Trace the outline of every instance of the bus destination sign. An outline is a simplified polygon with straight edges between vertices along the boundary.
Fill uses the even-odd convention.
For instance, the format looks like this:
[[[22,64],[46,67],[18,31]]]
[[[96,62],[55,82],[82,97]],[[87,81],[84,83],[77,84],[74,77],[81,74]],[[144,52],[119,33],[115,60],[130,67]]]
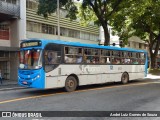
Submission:
[[[37,41],[32,41],[28,42],[25,42],[21,43],[21,48],[30,47],[41,46],[41,42]]]

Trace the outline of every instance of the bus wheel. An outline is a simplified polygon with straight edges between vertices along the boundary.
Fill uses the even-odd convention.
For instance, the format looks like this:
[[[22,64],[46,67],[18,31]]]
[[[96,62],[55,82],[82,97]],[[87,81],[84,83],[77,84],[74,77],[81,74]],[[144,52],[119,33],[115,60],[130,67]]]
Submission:
[[[128,72],[127,74],[126,72],[122,74],[121,78],[121,82],[124,84],[128,83],[129,79],[129,77]]]
[[[77,86],[77,81],[75,77],[71,76],[69,76],[66,80],[65,85],[65,89],[67,92],[71,92],[76,90]]]

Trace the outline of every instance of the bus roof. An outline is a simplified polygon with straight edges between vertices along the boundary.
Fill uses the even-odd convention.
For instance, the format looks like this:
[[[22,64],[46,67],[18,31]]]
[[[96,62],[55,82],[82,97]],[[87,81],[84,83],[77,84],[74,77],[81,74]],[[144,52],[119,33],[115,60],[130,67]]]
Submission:
[[[42,42],[42,46],[44,47],[45,46],[49,43],[53,43],[57,44],[66,45],[80,47],[86,47],[93,48],[102,49],[117,50],[125,51],[138,52],[146,52],[147,54],[147,51],[145,50],[140,50],[129,48],[121,48],[113,46],[105,46],[94,44],[89,44],[77,42],[72,42],[60,40],[53,40],[41,39],[37,39],[33,38],[35,39],[30,39],[22,40],[22,42],[36,41],[37,40]]]

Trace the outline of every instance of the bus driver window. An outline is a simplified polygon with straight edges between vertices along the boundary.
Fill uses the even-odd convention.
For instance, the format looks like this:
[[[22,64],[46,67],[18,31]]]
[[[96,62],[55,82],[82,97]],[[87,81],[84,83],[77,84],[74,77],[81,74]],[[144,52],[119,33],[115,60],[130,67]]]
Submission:
[[[57,57],[57,52],[52,51],[48,51],[47,53],[47,57],[46,55],[47,59],[46,57],[47,64],[52,64],[56,63]]]

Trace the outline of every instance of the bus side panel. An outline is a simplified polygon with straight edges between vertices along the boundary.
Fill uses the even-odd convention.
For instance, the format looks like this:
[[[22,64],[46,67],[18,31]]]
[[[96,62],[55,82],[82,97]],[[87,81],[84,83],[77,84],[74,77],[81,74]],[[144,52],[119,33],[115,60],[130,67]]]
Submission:
[[[54,77],[55,76],[47,77],[46,75],[46,80],[45,84],[46,84],[45,88],[61,88],[65,86],[65,82],[66,76]]]
[[[102,83],[101,80],[101,74],[95,70],[98,67],[95,67],[95,65],[91,67],[92,66],[80,65],[76,65],[68,64],[70,65],[64,64],[66,65],[61,65],[52,71],[47,73],[46,74],[46,86],[44,87],[48,88],[63,87],[65,86],[65,82],[68,76],[73,74],[77,76],[79,80],[79,85],[86,85],[93,84]]]
[[[101,79],[102,81],[101,69],[101,65],[96,65],[92,64],[94,65],[79,65],[74,67],[75,70],[77,75],[79,76],[79,85],[83,85],[96,84],[102,83]]]
[[[59,67],[50,72],[46,73],[45,88],[60,88],[65,86],[65,81],[67,77],[68,76],[64,76],[58,75],[59,73],[58,74],[59,70]]]
[[[107,73],[106,75],[107,75],[106,79],[107,77],[106,82],[117,82],[121,81],[121,77],[123,68],[121,65],[106,65],[107,71],[106,69]]]
[[[45,88],[58,88],[63,87],[65,86],[65,82],[68,76],[73,74],[77,76],[79,80],[79,85],[99,84],[110,82],[117,82],[121,81],[121,77],[124,72],[127,72],[129,75],[129,79],[132,80],[142,78],[145,76],[144,67],[144,65],[81,65],[65,64],[63,65],[64,64],[60,65],[57,68],[50,72],[46,73],[46,80],[45,84],[46,84]]]
[[[145,77],[145,72],[144,65],[128,65],[128,68],[126,64],[126,69],[128,70],[129,74],[129,79],[131,80],[140,79]]]
[[[144,65],[103,65],[105,66],[101,67],[102,71],[100,72],[105,74],[102,74],[102,82],[104,78],[106,81],[107,82],[117,82],[121,81],[121,77],[124,72],[127,72],[129,75],[129,80],[133,80],[143,78],[145,77],[145,74]]]

